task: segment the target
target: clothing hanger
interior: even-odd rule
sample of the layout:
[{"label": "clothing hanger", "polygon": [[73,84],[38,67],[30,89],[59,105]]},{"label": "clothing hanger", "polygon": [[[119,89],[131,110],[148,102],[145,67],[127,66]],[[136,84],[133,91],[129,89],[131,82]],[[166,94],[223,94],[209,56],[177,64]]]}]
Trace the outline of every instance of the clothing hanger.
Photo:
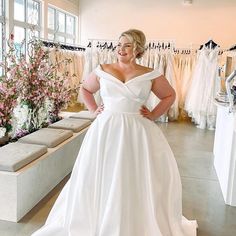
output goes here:
[{"label": "clothing hanger", "polygon": [[91,48],[92,46],[92,42],[90,40],[87,46],[87,48]]},{"label": "clothing hanger", "polygon": [[107,49],[113,49],[113,45],[112,41],[108,47],[107,45]]},{"label": "clothing hanger", "polygon": [[214,49],[218,46],[220,46],[211,39],[209,41],[204,44],[200,46],[199,50],[200,50],[204,47],[208,48],[209,49]]},{"label": "clothing hanger", "polygon": [[108,45],[107,46],[107,42],[106,42],[102,45],[99,46],[103,49],[106,49]]},{"label": "clothing hanger", "polygon": [[230,51],[236,50],[236,44],[234,45],[233,45],[229,48],[229,52]]}]

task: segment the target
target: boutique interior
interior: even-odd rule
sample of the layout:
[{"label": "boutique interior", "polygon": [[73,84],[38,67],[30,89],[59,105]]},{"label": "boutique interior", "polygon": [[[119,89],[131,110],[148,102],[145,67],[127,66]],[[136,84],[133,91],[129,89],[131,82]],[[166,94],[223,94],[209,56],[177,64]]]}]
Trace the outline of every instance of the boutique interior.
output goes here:
[{"label": "boutique interior", "polygon": [[[236,236],[236,230],[236,104],[236,39],[235,22],[236,0],[145,0],[31,0],[0,0],[0,25],[1,29],[0,48],[1,72],[0,85],[0,236],[28,236],[43,226],[59,194],[68,180],[84,137],[89,127],[94,121],[94,117],[87,111],[79,92],[81,84],[99,64],[117,62],[116,47],[119,36],[124,31],[130,29],[140,29],[146,34],[146,44],[144,56],[136,60],[138,64],[158,70],[164,75],[176,92],[175,102],[167,112],[156,120],[156,124],[163,132],[173,152],[179,170],[182,183],[182,199],[183,215],[187,218],[198,222],[197,236]],[[147,101],[147,106],[152,110],[160,100],[151,93]],[[101,105],[102,101],[99,90],[94,96],[97,103]],[[62,129],[65,131],[51,133],[50,130]],[[70,119],[75,123],[69,124]]]}]

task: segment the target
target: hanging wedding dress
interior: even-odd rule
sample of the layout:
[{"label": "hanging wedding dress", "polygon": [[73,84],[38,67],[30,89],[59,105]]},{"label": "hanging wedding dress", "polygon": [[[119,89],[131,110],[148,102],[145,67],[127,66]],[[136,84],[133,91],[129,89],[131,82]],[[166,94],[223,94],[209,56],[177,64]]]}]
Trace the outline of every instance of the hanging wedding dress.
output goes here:
[{"label": "hanging wedding dress", "polygon": [[218,88],[217,74],[218,70],[218,55],[219,49],[216,47],[215,49],[211,49],[205,48],[199,51],[199,55],[197,60],[190,87],[186,95],[185,108],[189,115],[197,126],[199,128],[204,129],[206,128],[212,130],[215,128],[216,119],[216,115],[217,111],[216,106],[214,103],[214,98],[217,92]]},{"label": "hanging wedding dress", "polygon": [[71,175],[70,179],[60,194],[44,226],[32,236],[153,236],[196,236],[196,222],[188,220],[182,216],[181,182],[175,159],[165,138],[156,124],[140,115],[139,110],[148,97],[151,87],[151,80],[159,76],[159,72],[155,70],[137,77],[124,83],[102,69],[99,65],[94,72],[100,79],[100,89],[105,109],[94,121],[86,134]]},{"label": "hanging wedding dress", "polygon": [[178,104],[179,102],[179,98],[178,83],[176,73],[174,69],[174,58],[173,53],[172,53],[169,51],[167,51],[166,56],[166,64],[167,62],[165,76],[166,78],[169,82],[176,92],[176,97],[175,101],[171,107],[170,108],[167,114],[168,114],[169,121],[170,120],[177,120],[179,115],[179,108]]},{"label": "hanging wedding dress", "polygon": [[196,59],[196,55],[193,51],[189,54],[182,53],[174,56],[174,69],[176,74],[177,86],[178,84],[176,91],[178,93],[179,97],[179,119],[183,119],[184,120],[188,119],[188,115],[184,108],[186,97],[186,95],[190,88],[192,76],[192,74],[194,70]]}]

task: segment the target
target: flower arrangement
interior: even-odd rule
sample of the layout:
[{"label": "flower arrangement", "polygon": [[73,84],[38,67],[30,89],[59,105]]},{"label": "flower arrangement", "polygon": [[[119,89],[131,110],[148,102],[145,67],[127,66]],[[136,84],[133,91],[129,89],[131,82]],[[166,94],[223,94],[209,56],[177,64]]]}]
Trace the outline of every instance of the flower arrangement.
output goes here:
[{"label": "flower arrangement", "polygon": [[12,44],[13,37],[11,34],[11,38],[8,42],[9,47],[10,45],[10,49],[8,53],[5,57],[5,62],[0,64],[5,73],[5,75],[0,78],[0,126],[1,130],[0,134],[0,138],[8,134],[12,129],[12,114],[13,110],[17,103],[18,94],[18,90],[17,89],[18,83],[16,75],[17,69],[15,66],[16,62],[16,58],[12,55],[14,54],[13,50],[11,46]]},{"label": "flower arrangement", "polygon": [[68,71],[64,71],[63,73],[58,72],[58,69],[62,63],[64,64],[64,68],[66,68],[65,66],[69,64],[72,61],[68,60],[60,61],[56,57],[56,63],[55,70],[53,70],[48,74],[47,93],[48,100],[49,104],[49,110],[48,108],[49,114],[50,122],[54,122],[60,119],[59,114],[60,110],[66,107],[68,104],[71,98],[71,91],[72,89],[69,82],[71,78],[70,77]]},{"label": "flower arrangement", "polygon": [[[17,103],[17,95],[16,84],[14,83],[14,79],[10,78],[4,78],[4,77],[0,79],[0,123],[0,127],[2,127],[1,132],[2,130],[1,135],[0,137],[4,136],[12,130],[12,114],[13,110]],[[5,133],[3,132],[5,129]]]},{"label": "flower arrangement", "polygon": [[49,50],[45,49],[41,41],[36,39],[30,40],[28,44],[28,51],[27,55],[19,54],[14,45],[14,35],[11,35],[9,41],[8,40],[9,51],[5,56],[5,63],[2,64],[6,72],[0,83],[0,113],[1,117],[0,122],[0,127],[9,131],[13,128],[14,133],[12,136],[15,138],[20,137],[28,133],[32,132],[53,122],[59,119],[59,112],[63,107],[67,105],[70,99],[70,90],[69,82],[70,78],[68,72],[58,73],[60,65],[63,63],[67,64],[71,62],[67,60],[62,61],[56,60],[56,64],[51,62],[49,56]]}]

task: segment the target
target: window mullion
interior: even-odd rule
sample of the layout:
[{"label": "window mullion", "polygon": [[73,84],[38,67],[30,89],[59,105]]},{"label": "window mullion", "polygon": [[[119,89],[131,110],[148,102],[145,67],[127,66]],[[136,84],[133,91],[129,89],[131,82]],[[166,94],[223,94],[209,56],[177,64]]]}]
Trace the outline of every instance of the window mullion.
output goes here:
[{"label": "window mullion", "polygon": [[25,11],[23,12],[25,12],[25,16],[24,21],[27,22],[28,22],[28,0],[24,0],[24,7]]},{"label": "window mullion", "polygon": [[9,0],[8,5],[8,23],[9,21],[8,26],[8,30],[7,34],[10,35],[10,33],[13,33],[14,27],[14,9],[15,11],[14,6],[15,8],[14,4],[14,0]]},{"label": "window mullion", "polygon": [[42,17],[42,3],[41,5],[39,1],[39,19],[38,24],[40,27],[39,33],[39,37],[43,36],[42,35],[41,30],[42,32],[42,22],[43,24]]},{"label": "window mullion", "polygon": [[[48,15],[49,13],[49,8],[51,13],[52,10],[54,10],[54,16],[53,14],[54,20],[54,30],[53,30],[48,27],[47,28],[48,38],[50,34],[50,38],[52,39],[52,34],[55,41],[55,39],[59,41],[63,40],[58,38],[62,38],[66,40],[65,41],[70,40],[74,42],[76,41],[75,29],[76,21],[76,17],[60,9],[56,9],[58,8],[51,6],[49,7],[48,8]],[[65,18],[62,20],[65,22],[60,22],[65,25],[65,32],[60,31],[60,23],[59,14],[61,13],[63,14]],[[67,26],[68,25],[71,20],[71,24],[70,26],[74,28],[72,29],[68,29]],[[63,43],[64,41],[64,40],[62,41]]]},{"label": "window mullion", "polygon": [[65,14],[64,25],[65,23],[65,33],[67,33],[67,14]]},{"label": "window mullion", "polygon": [[54,11],[55,11],[54,18],[55,16],[55,21],[54,36],[54,41],[56,38],[57,34],[59,30],[59,25],[58,12],[55,8]]},{"label": "window mullion", "polygon": [[[0,58],[1,56],[1,61],[4,61],[4,56],[6,52],[6,5],[5,0],[1,0],[2,9],[0,22],[1,26],[1,33],[0,31],[1,37],[1,49],[2,47]],[[2,76],[4,72],[3,68],[0,68],[0,76]]]}]

